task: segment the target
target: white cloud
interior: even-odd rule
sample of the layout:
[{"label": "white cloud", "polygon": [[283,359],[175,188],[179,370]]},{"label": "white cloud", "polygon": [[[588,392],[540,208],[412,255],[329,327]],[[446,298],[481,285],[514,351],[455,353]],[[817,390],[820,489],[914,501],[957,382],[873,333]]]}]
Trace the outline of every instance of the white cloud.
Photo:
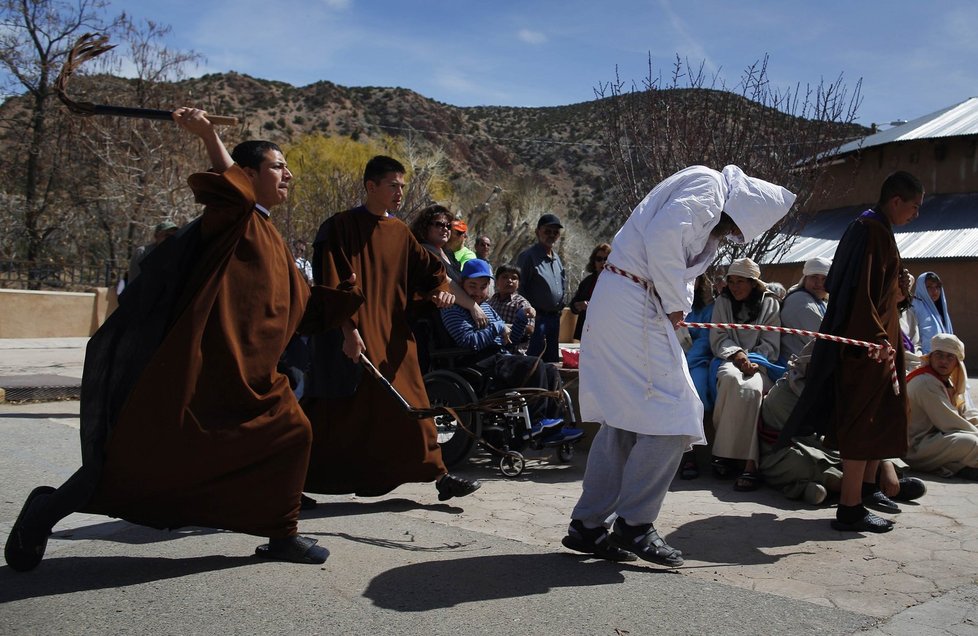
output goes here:
[{"label": "white cloud", "polygon": [[536,45],[546,43],[548,40],[547,36],[541,32],[527,29],[520,29],[517,34],[517,37],[522,41],[528,44]]}]

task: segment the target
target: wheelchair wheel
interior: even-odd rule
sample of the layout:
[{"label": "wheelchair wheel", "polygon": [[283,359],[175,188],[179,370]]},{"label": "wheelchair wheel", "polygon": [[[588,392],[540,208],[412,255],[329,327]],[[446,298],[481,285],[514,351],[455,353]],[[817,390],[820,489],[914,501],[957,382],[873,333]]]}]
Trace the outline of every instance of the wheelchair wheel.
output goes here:
[{"label": "wheelchair wheel", "polygon": [[516,451],[510,451],[500,458],[499,467],[502,474],[509,478],[514,478],[519,476],[525,470],[525,460],[522,454]]},{"label": "wheelchair wheel", "polygon": [[572,444],[562,444],[557,448],[556,455],[558,461],[562,463],[569,463],[574,458],[574,448]]},{"label": "wheelchair wheel", "polygon": [[[466,433],[455,419],[448,415],[441,415],[434,418],[444,463],[450,468],[464,462],[473,452],[481,435],[481,418],[477,412],[458,413],[460,421],[473,435]],[[431,372],[424,377],[425,388],[432,406],[456,406],[464,404],[475,403],[477,399],[471,386],[464,378],[450,371],[439,370]]]}]

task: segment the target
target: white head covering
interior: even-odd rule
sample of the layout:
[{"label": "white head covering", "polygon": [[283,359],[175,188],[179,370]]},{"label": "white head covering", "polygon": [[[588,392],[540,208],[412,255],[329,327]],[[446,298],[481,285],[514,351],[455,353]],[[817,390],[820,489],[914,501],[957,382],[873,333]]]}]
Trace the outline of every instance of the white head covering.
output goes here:
[{"label": "white head covering", "polygon": [[726,276],[739,276],[745,278],[751,279],[757,282],[762,290],[766,290],[766,284],[760,278],[760,269],[758,265],[749,258],[741,258],[733,261],[727,271]]},{"label": "white head covering", "polygon": [[965,358],[965,348],[964,344],[959,338],[952,334],[944,333],[935,334],[931,339],[931,351],[937,350],[952,354],[956,356],[958,360],[963,362]]},{"label": "white head covering", "polygon": [[822,257],[815,257],[805,262],[803,269],[803,276],[816,275],[827,275],[831,267],[832,263],[830,259]]},{"label": "white head covering", "polygon": [[755,239],[785,216],[796,199],[796,195],[782,187],[754,177],[749,177],[736,165],[728,165],[722,171],[722,175],[729,189],[722,209],[735,221],[743,236],[746,243]]},{"label": "white head covering", "polygon": [[[967,372],[964,365],[965,351],[964,343],[953,334],[940,333],[931,337],[931,353],[936,350],[941,351],[955,355],[958,360],[958,365],[950,374],[950,381],[954,388],[952,398],[955,408],[960,410],[966,401],[965,394],[967,383]],[[925,363],[929,365],[929,354],[927,354]]]}]

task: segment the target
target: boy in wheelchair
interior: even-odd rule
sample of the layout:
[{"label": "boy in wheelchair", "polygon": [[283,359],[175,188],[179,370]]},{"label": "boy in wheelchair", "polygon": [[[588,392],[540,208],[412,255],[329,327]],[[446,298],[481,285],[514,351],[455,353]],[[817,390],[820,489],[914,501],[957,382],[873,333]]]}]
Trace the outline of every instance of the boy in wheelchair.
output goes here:
[{"label": "boy in wheelchair", "polygon": [[[481,329],[476,327],[470,313],[453,305],[441,310],[442,322],[456,344],[475,353],[466,357],[466,364],[493,376],[495,389],[518,388],[539,388],[556,392],[561,391],[562,385],[557,367],[536,358],[510,352],[506,347],[521,337],[528,321],[525,312],[519,311],[512,327],[506,324],[487,302],[489,284],[493,277],[490,264],[480,259],[472,259],[463,264],[461,285],[466,294],[479,304],[489,319],[489,324]],[[564,444],[580,439],[584,433],[580,429],[563,428],[562,407],[560,400],[553,398],[529,400],[531,427],[528,435],[547,446]]]}]

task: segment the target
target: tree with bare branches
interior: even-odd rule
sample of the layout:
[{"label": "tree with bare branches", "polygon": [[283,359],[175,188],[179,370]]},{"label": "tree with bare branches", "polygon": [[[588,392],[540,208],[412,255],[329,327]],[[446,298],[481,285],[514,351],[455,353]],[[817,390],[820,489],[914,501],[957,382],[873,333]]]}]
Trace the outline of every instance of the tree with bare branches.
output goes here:
[{"label": "tree with bare branches", "polygon": [[7,178],[15,182],[22,197],[22,229],[23,255],[33,261],[42,254],[44,243],[61,225],[61,220],[50,215],[56,201],[65,190],[61,185],[66,171],[64,138],[67,132],[61,113],[51,108],[51,100],[54,96],[53,82],[77,36],[87,30],[115,29],[119,19],[107,23],[102,16],[106,3],[101,0],[78,0],[71,2],[56,0],[1,0],[0,7],[0,80],[5,95],[26,91],[31,98],[27,110],[11,121],[2,122],[7,132],[21,138],[27,154],[5,162]]},{"label": "tree with bare branches", "polygon": [[808,212],[806,205],[818,188],[832,186],[818,181],[822,169],[816,161],[801,169],[800,162],[862,134],[861,128],[853,124],[860,101],[861,79],[850,89],[840,76],[834,81],[783,89],[773,87],[768,76],[768,56],[746,68],[735,87],[728,88],[719,74],[707,75],[704,63],[696,65],[677,56],[667,77],[656,70],[650,55],[648,76],[639,84],[627,83],[618,77],[595,88],[596,97],[603,101],[604,141],[610,160],[608,166],[617,190],[615,213],[609,220],[612,228],[620,225],[636,204],[659,182],[686,166],[701,164],[717,169],[734,163],[752,175],[783,185],[799,195],[793,211],[781,222],[748,246],[731,245],[717,256],[721,261],[746,256],[756,259],[760,255],[776,256],[790,248],[790,236],[803,224]]}]

